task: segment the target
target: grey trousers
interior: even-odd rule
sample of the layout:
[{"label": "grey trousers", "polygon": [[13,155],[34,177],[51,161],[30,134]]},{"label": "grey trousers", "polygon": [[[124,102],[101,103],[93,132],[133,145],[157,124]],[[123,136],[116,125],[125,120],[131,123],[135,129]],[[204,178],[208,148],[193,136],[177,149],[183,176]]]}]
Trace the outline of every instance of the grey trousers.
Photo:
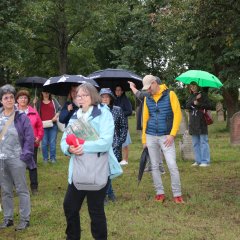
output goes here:
[{"label": "grey trousers", "polygon": [[26,164],[19,159],[11,159],[0,159],[1,163],[0,176],[2,204],[3,209],[4,219],[8,219],[13,220],[14,212],[14,198],[13,187],[15,187],[16,192],[19,198],[19,209],[20,221],[29,221],[30,215],[30,196],[26,180]]},{"label": "grey trousers", "polygon": [[172,192],[174,197],[180,196],[182,195],[181,190],[181,186],[179,173],[177,164],[176,163],[176,159],[175,144],[173,143],[170,147],[166,147],[164,143],[166,139],[167,135],[161,136],[154,136],[146,134],[146,141],[149,153],[151,163],[152,167],[152,176],[156,194],[164,194],[164,189],[161,176],[159,169],[160,156],[161,148],[163,153],[170,173],[171,179],[171,184]]}]

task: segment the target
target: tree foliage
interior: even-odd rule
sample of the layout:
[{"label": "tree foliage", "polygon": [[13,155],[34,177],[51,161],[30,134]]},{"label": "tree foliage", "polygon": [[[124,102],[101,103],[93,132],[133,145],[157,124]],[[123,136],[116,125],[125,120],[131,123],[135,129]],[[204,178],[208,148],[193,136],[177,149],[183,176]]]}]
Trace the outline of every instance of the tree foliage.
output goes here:
[{"label": "tree foliage", "polygon": [[107,68],[123,68],[131,70],[142,76],[151,73],[157,75],[168,84],[174,84],[174,78],[187,69],[199,69],[208,71],[219,77],[224,84],[221,92],[230,117],[238,110],[238,95],[240,68],[240,37],[240,2],[233,0],[145,0],[96,0],[63,0],[21,1],[5,0],[0,3],[1,12],[0,21],[1,30],[0,34],[1,40],[0,46],[1,72],[1,79],[6,72],[10,73],[13,79],[22,76],[40,75],[47,77],[65,73],[86,75],[96,70]]},{"label": "tree foliage", "polygon": [[199,69],[208,71],[214,74],[220,78],[224,84],[222,91],[225,104],[228,110],[228,117],[231,117],[234,112],[238,111],[238,89],[240,85],[239,78],[240,62],[239,53],[239,23],[240,3],[236,1],[210,0],[209,1],[199,0],[188,0],[184,1],[174,0],[170,3],[163,19],[166,24],[165,32],[170,44],[170,55],[171,62],[170,66],[175,71],[182,72],[188,69]]}]

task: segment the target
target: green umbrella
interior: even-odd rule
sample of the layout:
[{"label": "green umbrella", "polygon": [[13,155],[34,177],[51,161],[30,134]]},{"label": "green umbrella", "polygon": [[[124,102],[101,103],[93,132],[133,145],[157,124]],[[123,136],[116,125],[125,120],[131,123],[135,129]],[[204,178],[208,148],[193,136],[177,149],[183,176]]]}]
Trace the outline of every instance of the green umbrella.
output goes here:
[{"label": "green umbrella", "polygon": [[215,76],[212,74],[205,71],[197,70],[188,70],[177,77],[176,80],[177,80],[185,84],[189,84],[192,82],[196,82],[198,86],[202,87],[206,87],[219,88],[223,86],[223,85],[219,79]]}]

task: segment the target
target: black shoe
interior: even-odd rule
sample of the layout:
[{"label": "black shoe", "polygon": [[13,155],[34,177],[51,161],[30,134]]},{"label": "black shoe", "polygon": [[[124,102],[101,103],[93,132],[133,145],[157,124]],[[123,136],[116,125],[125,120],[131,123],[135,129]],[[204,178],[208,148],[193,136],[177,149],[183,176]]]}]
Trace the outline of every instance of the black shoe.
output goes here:
[{"label": "black shoe", "polygon": [[108,200],[112,201],[113,202],[117,201],[116,200],[116,196],[113,194],[109,195],[108,196]]},{"label": "black shoe", "polygon": [[105,207],[108,203],[108,199],[109,198],[105,197],[104,201],[104,205]]},{"label": "black shoe", "polygon": [[30,226],[29,221],[20,221],[19,225],[15,228],[16,231],[23,230]]},{"label": "black shoe", "polygon": [[31,189],[32,195],[37,195],[38,193],[38,189]]},{"label": "black shoe", "polygon": [[8,227],[13,226],[13,220],[8,219],[4,219],[3,223],[1,224],[0,225],[0,229],[3,229]]},{"label": "black shoe", "polygon": [[159,166],[160,174],[162,175],[166,173],[162,162],[161,164],[160,162]]}]

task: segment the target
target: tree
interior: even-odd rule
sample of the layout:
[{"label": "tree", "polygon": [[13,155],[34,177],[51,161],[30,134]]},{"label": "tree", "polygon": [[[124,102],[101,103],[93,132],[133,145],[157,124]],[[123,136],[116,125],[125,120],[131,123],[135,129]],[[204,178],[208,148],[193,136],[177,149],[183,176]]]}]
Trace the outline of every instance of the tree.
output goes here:
[{"label": "tree", "polygon": [[28,33],[22,25],[22,20],[21,16],[23,15],[23,11],[26,3],[23,1],[5,0],[7,1],[1,1],[0,4],[1,13],[0,18],[0,29],[1,27],[0,36],[0,61],[1,63],[0,68],[0,72],[1,84],[12,83],[15,77],[22,68],[22,60],[21,56],[25,51],[25,49],[21,48],[20,43],[24,41],[27,37]]},{"label": "tree", "polygon": [[92,1],[82,1],[80,2],[76,0],[50,0],[46,0],[39,2],[33,2],[29,4],[28,8],[32,18],[32,24],[35,24],[32,28],[34,35],[31,40],[32,40],[34,46],[34,50],[37,55],[47,55],[56,60],[58,60],[58,72],[55,74],[64,74],[69,72],[68,65],[69,60],[68,56],[68,52],[69,46],[76,46],[75,37],[82,34],[89,24],[91,17],[91,11],[95,6]]},{"label": "tree", "polygon": [[[165,45],[163,45],[162,36],[159,32],[155,24],[156,12],[159,6],[152,2],[155,1],[141,1],[134,0],[130,1],[108,1],[110,5],[103,5],[98,14],[99,23],[98,26],[99,31],[95,32],[92,36],[96,43],[94,48],[95,56],[98,61],[100,68],[117,67],[131,70],[142,75],[150,72],[157,75],[162,74],[162,70],[166,62],[165,59]],[[164,1],[161,1],[161,5],[164,5]]]}]

